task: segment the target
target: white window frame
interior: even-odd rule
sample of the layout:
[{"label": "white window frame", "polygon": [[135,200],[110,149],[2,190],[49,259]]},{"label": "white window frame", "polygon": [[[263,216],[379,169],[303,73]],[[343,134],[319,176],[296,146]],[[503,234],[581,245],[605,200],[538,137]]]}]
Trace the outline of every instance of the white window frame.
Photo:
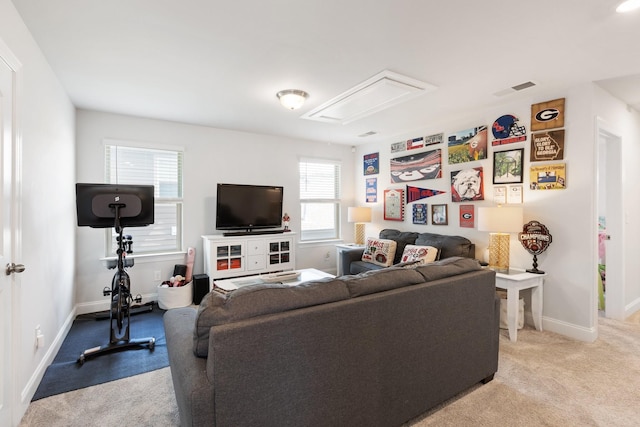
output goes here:
[{"label": "white window frame", "polygon": [[[175,206],[175,218],[176,222],[171,229],[171,235],[175,237],[175,246],[156,249],[145,249],[146,240],[140,236],[136,237],[136,229],[140,230],[142,235],[148,234],[148,230],[142,230],[154,225],[143,227],[133,227],[125,228],[124,234],[133,235],[133,256],[144,256],[183,252],[183,198],[184,166],[184,147],[108,139],[104,139],[103,143],[104,147],[105,182],[111,184],[148,184],[148,182],[141,183],[135,182],[117,182],[117,177],[110,178],[110,167],[107,163],[107,150],[111,147],[120,147],[147,150],[166,151],[178,154],[178,186],[177,197],[163,197],[158,194],[159,186],[155,182],[154,207],[156,215],[162,207],[168,205]],[[112,227],[105,230],[105,257],[112,257],[116,255],[115,249],[117,248],[115,231]],[[158,180],[156,174],[154,181]]]},{"label": "white window frame", "polygon": [[[301,220],[300,237],[300,242],[307,242],[339,239],[341,234],[340,224],[342,175],[342,166],[340,161],[334,160],[315,158],[300,158],[298,168],[299,172],[300,192],[300,216]],[[326,164],[334,166],[337,169],[334,171],[337,182],[334,181],[334,187],[335,191],[332,197],[303,197],[303,172],[302,170],[303,164]],[[305,205],[310,203],[333,205],[334,225],[332,229],[304,229]]]}]

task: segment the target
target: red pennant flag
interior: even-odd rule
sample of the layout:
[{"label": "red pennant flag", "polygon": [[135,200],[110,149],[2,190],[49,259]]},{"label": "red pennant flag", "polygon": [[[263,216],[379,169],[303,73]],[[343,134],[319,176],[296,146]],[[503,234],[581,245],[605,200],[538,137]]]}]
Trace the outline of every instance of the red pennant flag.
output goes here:
[{"label": "red pennant flag", "polygon": [[406,186],[406,203],[410,203],[419,200],[430,197],[445,193],[445,191],[435,190],[431,189],[427,189],[416,187],[410,186]]}]

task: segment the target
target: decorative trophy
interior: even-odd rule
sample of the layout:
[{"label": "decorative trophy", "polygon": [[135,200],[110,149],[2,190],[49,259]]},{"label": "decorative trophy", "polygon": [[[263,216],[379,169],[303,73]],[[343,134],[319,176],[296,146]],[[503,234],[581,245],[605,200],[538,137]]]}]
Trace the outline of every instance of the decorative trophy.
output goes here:
[{"label": "decorative trophy", "polygon": [[538,274],[544,274],[544,271],[538,270],[537,256],[545,251],[552,241],[552,236],[546,226],[537,221],[531,221],[523,226],[523,231],[518,234],[518,238],[523,246],[529,253],[533,255],[533,268],[525,270],[528,272]]}]

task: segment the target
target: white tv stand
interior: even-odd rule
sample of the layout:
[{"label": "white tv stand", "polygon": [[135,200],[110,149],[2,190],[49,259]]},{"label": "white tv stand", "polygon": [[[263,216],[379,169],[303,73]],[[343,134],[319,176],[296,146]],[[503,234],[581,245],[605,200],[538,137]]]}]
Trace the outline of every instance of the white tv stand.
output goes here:
[{"label": "white tv stand", "polygon": [[203,247],[205,272],[211,280],[216,279],[235,277],[295,269],[295,232],[284,232],[280,234],[262,234],[233,236],[213,235],[203,235]]}]

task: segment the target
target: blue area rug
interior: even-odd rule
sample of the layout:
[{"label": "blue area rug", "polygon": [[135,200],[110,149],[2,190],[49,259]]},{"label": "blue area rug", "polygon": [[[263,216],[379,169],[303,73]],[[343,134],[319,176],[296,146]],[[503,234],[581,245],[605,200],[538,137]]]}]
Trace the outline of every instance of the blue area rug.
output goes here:
[{"label": "blue area rug", "polygon": [[89,358],[81,366],[77,361],[80,355],[89,348],[108,345],[110,337],[110,319],[96,320],[96,314],[79,315],[74,321],[71,328],[52,364],[48,367],[32,401],[58,394],[160,369],[169,365],[162,317],[165,312],[154,305],[152,311],[130,316],[130,339],[155,337],[155,348],[151,352],[146,346],[138,348],[134,347]]}]

